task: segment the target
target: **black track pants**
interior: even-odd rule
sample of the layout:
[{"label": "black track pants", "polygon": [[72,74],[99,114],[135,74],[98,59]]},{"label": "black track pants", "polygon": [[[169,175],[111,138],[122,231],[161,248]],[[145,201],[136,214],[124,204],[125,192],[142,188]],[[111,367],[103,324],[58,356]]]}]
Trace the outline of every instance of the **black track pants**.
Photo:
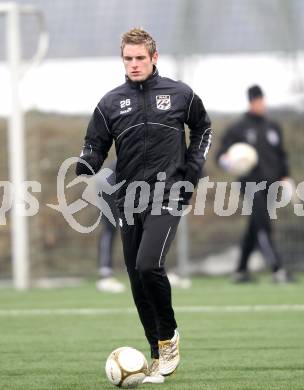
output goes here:
[{"label": "black track pants", "polygon": [[249,257],[253,250],[258,246],[267,264],[274,272],[281,268],[281,260],[274,246],[271,236],[272,230],[270,217],[267,208],[267,190],[256,192],[254,199],[252,213],[250,217],[248,227],[243,239],[241,247],[241,255],[238,267],[238,271],[246,271]]},{"label": "black track pants", "polygon": [[167,210],[162,210],[162,215],[157,216],[151,215],[149,211],[134,215],[134,225],[128,225],[123,215],[120,215],[120,221],[123,246],[125,261],[130,281],[134,301],[148,341],[151,347],[151,356],[158,359],[158,340],[166,340],[173,337],[175,328],[177,327],[172,306],[171,289],[164,266],[165,258],[173,239],[174,239],[180,218],[169,214]]},{"label": "black track pants", "polygon": [[105,218],[101,221],[103,226],[101,230],[99,241],[98,245],[99,271],[101,277],[106,277],[111,275],[113,270],[113,246],[115,237],[117,232],[117,228],[110,222]]}]

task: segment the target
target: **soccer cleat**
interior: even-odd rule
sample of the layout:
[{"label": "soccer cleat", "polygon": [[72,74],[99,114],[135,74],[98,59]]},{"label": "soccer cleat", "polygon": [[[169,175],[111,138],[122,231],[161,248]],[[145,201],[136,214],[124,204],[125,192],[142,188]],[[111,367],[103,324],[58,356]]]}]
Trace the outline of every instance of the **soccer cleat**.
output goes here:
[{"label": "soccer cleat", "polygon": [[165,379],[163,375],[160,374],[159,369],[159,359],[153,359],[151,364],[149,368],[148,367],[147,375],[144,379],[142,383],[145,384],[149,383],[154,384],[160,384],[164,383]]},{"label": "soccer cleat", "polygon": [[108,278],[103,278],[98,281],[96,285],[98,290],[101,291],[103,291],[111,293],[121,293],[125,291],[125,286],[119,281],[116,278],[112,277],[106,277]]},{"label": "soccer cleat", "polygon": [[175,273],[172,272],[167,274],[171,287],[178,288],[187,289],[191,287],[191,280],[188,278],[186,278],[182,277]]},{"label": "soccer cleat", "polygon": [[232,276],[232,281],[235,283],[250,283],[255,282],[255,278],[254,280],[251,275],[250,275],[248,271],[236,271]]},{"label": "soccer cleat", "polygon": [[160,358],[159,359],[159,370],[161,375],[166,376],[170,375],[176,370],[178,366],[180,361],[179,344],[179,334],[176,329],[174,335],[172,339],[158,342]]},{"label": "soccer cleat", "polygon": [[285,269],[280,269],[275,272],[273,272],[272,276],[272,280],[274,283],[281,284],[291,283],[295,281],[294,280]]}]

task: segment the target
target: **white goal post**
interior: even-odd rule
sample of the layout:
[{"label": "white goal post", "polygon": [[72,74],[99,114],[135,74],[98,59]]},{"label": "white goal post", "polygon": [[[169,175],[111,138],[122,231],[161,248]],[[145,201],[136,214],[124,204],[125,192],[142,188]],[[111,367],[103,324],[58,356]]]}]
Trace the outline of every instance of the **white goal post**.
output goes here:
[{"label": "white goal post", "polygon": [[[14,192],[11,213],[11,228],[13,282],[16,289],[23,290],[28,288],[30,283],[29,266],[29,249],[28,226],[27,218],[18,213],[18,205],[24,204],[24,182],[26,178],[25,139],[24,128],[24,119],[23,112],[20,100],[19,89],[20,80],[29,69],[39,64],[45,55],[48,47],[48,35],[45,28],[45,24],[43,16],[40,10],[30,5],[21,5],[13,2],[0,4],[0,16],[6,17],[6,57],[10,75],[10,111],[8,132],[9,154],[9,175],[12,186]],[[25,68],[21,55],[21,35],[20,26],[21,18],[23,14],[28,14],[36,16],[40,29],[37,52]]]}]

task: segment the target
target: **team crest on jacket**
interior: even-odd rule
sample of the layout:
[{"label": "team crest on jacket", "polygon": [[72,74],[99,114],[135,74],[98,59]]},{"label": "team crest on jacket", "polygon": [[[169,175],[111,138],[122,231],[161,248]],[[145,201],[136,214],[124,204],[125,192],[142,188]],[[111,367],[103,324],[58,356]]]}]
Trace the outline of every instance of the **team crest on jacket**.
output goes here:
[{"label": "team crest on jacket", "polygon": [[278,133],[273,129],[269,129],[266,134],[267,139],[270,144],[276,146],[274,145],[278,145],[280,141]]},{"label": "team crest on jacket", "polygon": [[169,110],[171,107],[171,100],[170,95],[157,95],[156,98],[156,103],[157,109],[162,110]]}]

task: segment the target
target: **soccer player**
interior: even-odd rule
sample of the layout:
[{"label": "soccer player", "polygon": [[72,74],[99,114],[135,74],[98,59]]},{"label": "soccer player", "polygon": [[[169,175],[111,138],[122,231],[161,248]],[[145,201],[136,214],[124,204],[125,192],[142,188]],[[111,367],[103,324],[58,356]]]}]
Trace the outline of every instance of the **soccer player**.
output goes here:
[{"label": "soccer player", "polygon": [[[211,143],[211,131],[209,118],[201,100],[186,84],[160,76],[157,69],[158,54],[155,41],[147,32],[139,28],[134,28],[122,35],[121,54],[126,74],[125,83],[106,94],[97,105],[89,123],[81,156],[76,168],[76,175],[93,173],[82,161],[87,162],[95,173],[100,169],[114,140],[116,149],[117,159],[116,173],[117,183],[123,182],[116,195],[125,262],[130,281],[133,298],[151,350],[152,363],[145,382],[158,383],[164,382],[164,377],[173,373],[180,362],[179,345],[179,335],[172,305],[171,288],[165,270],[165,258],[176,232],[180,217],[171,211],[173,202],[177,202],[176,209],[179,209],[188,202],[197,183]],[[151,190],[148,195],[148,207],[141,209],[142,192],[135,191],[133,206],[130,201],[136,181],[144,182]],[[177,198],[170,199],[170,191],[173,185],[179,181],[190,181],[192,191],[188,191],[189,186],[185,186]],[[127,220],[126,215],[135,204],[137,208],[132,223]],[[152,210],[155,197],[161,198],[161,204],[157,213]],[[186,123],[190,130],[190,142],[187,148],[184,127]],[[159,197],[159,186],[155,184],[163,184],[163,196]]]},{"label": "soccer player", "polygon": [[263,92],[260,86],[254,85],[248,89],[249,111],[236,123],[230,126],[225,133],[222,140],[221,145],[217,153],[217,159],[220,165],[225,166],[226,152],[231,145],[238,142],[248,143],[255,148],[258,154],[258,165],[245,177],[239,178],[241,179],[243,191],[247,182],[258,182],[266,181],[266,188],[255,193],[254,196],[252,212],[250,217],[248,226],[241,244],[241,252],[234,278],[234,282],[248,282],[252,280],[248,270],[248,258],[257,245],[272,271],[273,281],[281,283],[290,280],[285,270],[282,266],[282,262],[273,242],[271,236],[272,231],[271,220],[267,208],[267,193],[270,185],[275,182],[280,180],[284,180],[288,178],[289,172],[287,157],[283,144],[282,131],[279,125],[266,117],[266,104]]}]

